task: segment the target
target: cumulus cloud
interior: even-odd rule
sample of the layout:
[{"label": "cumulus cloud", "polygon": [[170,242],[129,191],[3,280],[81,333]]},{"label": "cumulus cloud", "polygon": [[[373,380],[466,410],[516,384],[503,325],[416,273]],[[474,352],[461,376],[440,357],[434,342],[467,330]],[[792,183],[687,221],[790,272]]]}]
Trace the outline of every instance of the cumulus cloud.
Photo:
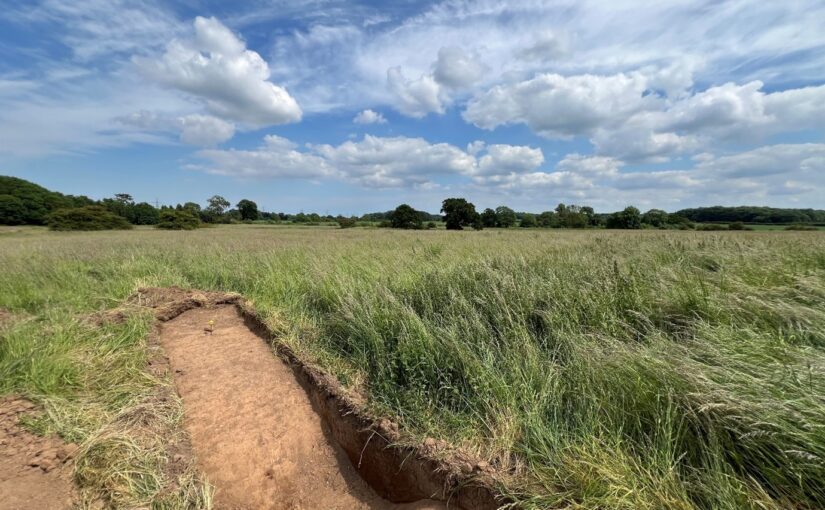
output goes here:
[{"label": "cumulus cloud", "polygon": [[314,147],[315,151],[326,159],[329,163],[342,171],[351,179],[369,187],[392,187],[421,184],[431,181],[432,176],[442,174],[468,173],[472,172],[476,163],[475,158],[456,147],[445,143],[432,144],[421,138],[394,137],[385,138],[366,135],[361,142],[348,141],[338,146],[322,145]]},{"label": "cumulus cloud", "polygon": [[[825,86],[808,87],[767,93],[761,80],[744,84],[728,83],[693,93],[688,89],[693,80],[667,68],[602,76],[590,75],[563,76],[556,74],[542,74],[530,79],[493,87],[469,100],[463,115],[467,121],[485,129],[511,124],[524,124],[542,137],[558,139],[580,136],[588,137],[598,154],[619,158],[630,162],[663,163],[675,156],[694,152],[701,147],[726,142],[756,142],[772,134],[817,128],[825,114]],[[657,94],[656,87],[671,87],[669,94]]]},{"label": "cumulus cloud", "polygon": [[399,137],[382,137],[366,135],[359,141],[347,141],[336,146],[328,144],[309,145],[302,149],[287,139],[275,136],[266,137],[264,145],[255,150],[205,150],[198,153],[199,157],[210,162],[197,168],[213,173],[246,177],[305,178],[332,177],[351,181],[366,187],[382,188],[395,187],[433,187],[437,176],[455,175],[496,180],[503,175],[529,172],[542,164],[544,159],[541,149],[501,144],[486,145],[481,142],[476,142],[472,153],[446,143],[431,143],[421,138]]},{"label": "cumulus cloud", "polygon": [[743,179],[758,178],[764,182],[768,182],[771,177],[783,180],[792,179],[819,182],[825,182],[825,144],[808,144],[783,144],[764,146],[737,154],[706,158],[698,163],[697,169],[710,177],[718,179],[723,178]]},{"label": "cumulus cloud", "polygon": [[199,151],[196,156],[209,162],[203,165],[196,165],[192,167],[209,173],[246,178],[258,177],[279,178],[312,179],[324,177],[335,177],[337,173],[324,158],[298,150],[298,146],[287,139],[273,135],[267,135],[264,140],[264,144],[256,150],[238,150],[234,149],[224,150],[211,149]]},{"label": "cumulus cloud", "polygon": [[487,68],[479,62],[478,58],[469,54],[461,47],[443,47],[439,50],[437,59],[434,65],[433,78],[440,84],[452,88],[460,88],[467,87],[480,80],[483,76]]},{"label": "cumulus cloud", "polygon": [[398,100],[397,109],[404,114],[416,118],[421,118],[430,113],[444,113],[445,96],[439,84],[431,74],[426,74],[415,80],[410,80],[405,77],[400,67],[392,67],[387,72],[387,83],[389,88]]},{"label": "cumulus cloud", "polygon": [[234,125],[215,117],[207,115],[192,114],[178,118],[181,130],[180,137],[181,141],[188,144],[208,147],[220,144],[234,137],[235,129]]},{"label": "cumulus cloud", "polygon": [[353,118],[353,122],[357,124],[383,124],[388,122],[380,112],[376,112],[370,109],[365,109],[360,112]]},{"label": "cumulus cloud", "polygon": [[596,128],[619,124],[621,120],[641,111],[654,108],[659,101],[656,97],[643,95],[647,87],[646,77],[639,73],[626,74],[620,73],[612,76],[582,75],[567,77],[556,74],[541,74],[529,80],[506,85],[498,85],[472,99],[463,114],[465,120],[485,129],[493,129],[500,125],[522,123],[538,134],[552,138],[560,138],[591,134]]},{"label": "cumulus cloud", "polygon": [[418,79],[407,79],[401,66],[395,66],[387,69],[387,85],[395,100],[395,106],[401,113],[416,118],[421,118],[430,113],[442,114],[452,102],[455,94],[459,93],[482,79],[488,69],[475,54],[471,54],[459,47],[447,46],[439,49],[437,59],[432,63],[428,72],[422,73]]},{"label": "cumulus cloud", "polygon": [[218,145],[232,138],[235,132],[235,126],[231,123],[209,115],[193,114],[181,116],[176,116],[143,110],[118,118],[120,123],[147,132],[168,132],[178,134],[181,142],[192,145],[207,147]]},{"label": "cumulus cloud", "polygon": [[524,146],[518,146],[499,144],[494,144],[486,147],[486,154],[479,159],[477,175],[493,175],[498,174],[521,173],[538,168],[544,161],[544,157],[541,149]]},{"label": "cumulus cloud", "polygon": [[283,88],[268,81],[270,76],[268,64],[256,52],[246,49],[245,43],[215,18],[197,17],[194,23],[194,38],[187,40],[175,39],[167,45],[165,53],[157,59],[138,58],[134,61],[146,75],[162,85],[185,92],[204,102],[211,113],[222,118],[247,124],[251,126],[263,126],[300,121],[302,114],[301,109],[293,97]]}]

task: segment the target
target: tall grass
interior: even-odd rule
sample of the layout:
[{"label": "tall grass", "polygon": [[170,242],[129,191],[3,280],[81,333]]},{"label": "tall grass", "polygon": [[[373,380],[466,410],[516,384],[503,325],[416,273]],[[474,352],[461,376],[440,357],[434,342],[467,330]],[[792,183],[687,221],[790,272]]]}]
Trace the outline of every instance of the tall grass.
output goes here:
[{"label": "tall grass", "polygon": [[[177,285],[242,292],[299,353],[326,366],[349,386],[365,393],[375,411],[397,417],[411,442],[427,436],[443,437],[484,457],[508,475],[503,489],[528,508],[774,508],[825,507],[825,236],[819,233],[555,232],[398,232],[366,230],[283,229],[257,226],[220,228],[182,233],[147,231],[72,234],[24,232],[0,235],[0,305],[25,319],[4,327],[0,353],[0,392],[22,391],[73,417],[46,420],[58,432],[84,440],[157,383],[140,375],[146,319],[105,331],[87,330],[77,318],[115,305],[141,285]],[[100,418],[85,424],[86,406],[94,405]],[[151,499],[152,488],[135,490]]]}]

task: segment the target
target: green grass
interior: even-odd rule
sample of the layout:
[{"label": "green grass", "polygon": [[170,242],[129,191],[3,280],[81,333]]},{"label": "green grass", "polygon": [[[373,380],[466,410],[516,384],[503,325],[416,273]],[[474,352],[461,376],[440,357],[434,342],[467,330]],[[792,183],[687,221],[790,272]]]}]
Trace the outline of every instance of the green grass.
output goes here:
[{"label": "green grass", "polygon": [[[49,412],[39,426],[93,446],[98,435],[120,430],[92,470],[78,479],[94,494],[117,495],[117,501],[157,502],[167,481],[156,477],[164,460],[149,438],[137,443],[117,421],[165,383],[145,374],[147,317],[136,317],[127,324],[97,329],[82,317],[115,306],[139,287],[175,285],[240,292],[252,300],[261,314],[300,355],[325,365],[347,385],[366,393],[373,411],[397,417],[410,443],[434,435],[477,453],[508,474],[503,489],[528,508],[820,508],[825,504],[825,235],[818,232],[502,231],[465,232],[263,227],[252,225],[219,227],[191,232],[134,231],[130,232],[54,233],[24,229],[0,234],[0,305],[21,319],[3,327],[0,348],[0,393],[21,392],[44,404]],[[198,506],[206,498],[195,479],[171,506]],[[178,403],[151,413],[173,427],[181,408]],[[107,486],[107,475],[137,472]]]}]

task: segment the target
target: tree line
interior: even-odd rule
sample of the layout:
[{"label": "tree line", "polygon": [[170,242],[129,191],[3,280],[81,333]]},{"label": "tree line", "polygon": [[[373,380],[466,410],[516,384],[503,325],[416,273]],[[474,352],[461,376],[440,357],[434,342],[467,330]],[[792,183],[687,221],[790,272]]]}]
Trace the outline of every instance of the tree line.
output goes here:
[{"label": "tree line", "polygon": [[[477,230],[488,228],[595,228],[602,227],[620,229],[638,229],[644,226],[656,228],[690,228],[691,221],[685,218],[659,209],[652,209],[642,214],[636,207],[629,206],[621,211],[608,214],[597,214],[592,207],[561,203],[553,210],[535,214],[515,211],[507,206],[500,206],[494,209],[486,208],[480,213],[476,211],[475,205],[463,198],[449,198],[443,201],[441,211],[447,230],[461,230],[468,227]],[[402,204],[391,213],[384,226],[396,228],[413,229],[425,228],[422,219],[426,213],[417,211],[407,204]]]},{"label": "tree line", "polygon": [[825,224],[825,210],[807,209],[787,209],[748,206],[732,207],[719,206],[685,209],[671,213],[658,209],[651,209],[643,213],[633,205],[613,213],[596,213],[592,207],[572,204],[559,204],[553,209],[536,214],[516,211],[506,206],[477,211],[475,205],[463,198],[444,199],[439,215],[417,210],[406,203],[393,210],[348,217],[307,213],[287,214],[261,211],[253,200],[242,199],[233,206],[230,201],[217,194],[206,200],[205,206],[192,202],[157,207],[146,202],[136,202],[130,194],[122,193],[100,200],[93,200],[85,196],[64,195],[19,178],[0,176],[0,225],[47,225],[57,230],[127,228],[133,225],[151,225],[168,229],[192,229],[207,224],[261,221],[306,224],[336,223],[343,228],[364,224],[376,224],[380,227],[407,229],[435,228],[442,220],[448,230],[521,227],[522,228],[610,228],[623,229],[660,228],[745,229],[747,223],[810,225]]}]

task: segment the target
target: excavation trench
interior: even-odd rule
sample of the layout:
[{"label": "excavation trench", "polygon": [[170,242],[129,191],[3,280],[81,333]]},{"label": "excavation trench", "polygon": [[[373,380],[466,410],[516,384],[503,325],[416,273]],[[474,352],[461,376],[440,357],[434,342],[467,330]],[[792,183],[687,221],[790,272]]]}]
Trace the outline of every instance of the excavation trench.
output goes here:
[{"label": "excavation trench", "polygon": [[159,336],[184,405],[184,427],[190,436],[199,467],[216,488],[215,508],[330,509],[495,509],[502,503],[496,499],[490,475],[465,461],[444,461],[432,444],[418,448],[395,446],[398,428],[386,420],[375,421],[350,400],[333,379],[315,367],[304,364],[286,348],[276,343],[256,315],[238,296],[201,293],[189,294],[179,289],[145,289],[137,296],[142,305],[153,307],[162,324]]}]

